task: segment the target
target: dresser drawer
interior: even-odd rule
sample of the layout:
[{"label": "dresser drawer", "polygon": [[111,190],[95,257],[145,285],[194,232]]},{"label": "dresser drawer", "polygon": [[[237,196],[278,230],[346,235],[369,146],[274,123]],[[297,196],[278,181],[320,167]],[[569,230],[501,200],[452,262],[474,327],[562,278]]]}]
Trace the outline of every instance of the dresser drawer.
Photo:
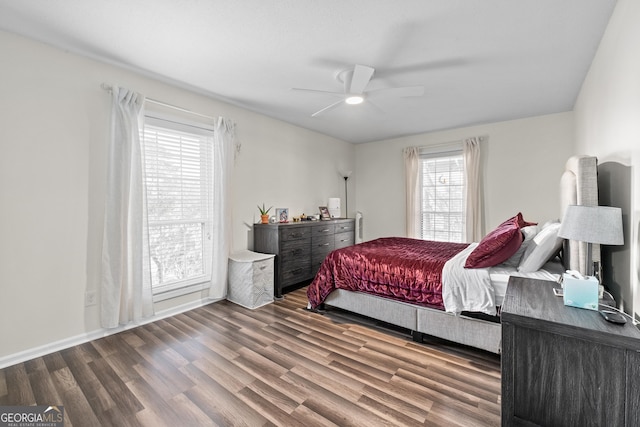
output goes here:
[{"label": "dresser drawer", "polygon": [[348,222],[340,223],[335,224],[335,233],[337,234],[345,232],[353,232],[355,228],[355,224],[352,220],[352,222]]},{"label": "dresser drawer", "polygon": [[[310,277],[311,257],[311,242],[310,233],[304,238],[299,238],[295,240],[286,240],[281,242],[280,259],[279,257],[280,268],[280,286],[283,287],[295,284],[308,279]],[[290,231],[293,233],[297,233],[300,229]],[[308,227],[301,230],[309,231]]]},{"label": "dresser drawer", "polygon": [[309,279],[310,275],[311,260],[309,256],[302,257],[281,261],[281,272],[280,270],[282,285],[283,286],[294,284]]},{"label": "dresser drawer", "polygon": [[335,238],[333,234],[332,235],[322,236],[313,236],[312,240],[311,249],[312,257],[318,254],[322,255],[326,255],[334,249],[335,245]]},{"label": "dresser drawer", "polygon": [[312,254],[311,269],[311,276],[315,276],[320,268],[327,255],[328,254],[322,253],[317,253],[313,255]]},{"label": "dresser drawer", "polygon": [[323,261],[330,252],[334,250],[335,246],[335,235],[329,235],[327,236],[314,236],[312,241],[311,273],[313,277],[317,272],[319,268]]},{"label": "dresser drawer", "polygon": [[303,239],[311,237],[311,227],[298,227],[286,228],[286,227],[280,230],[280,241],[283,242]]},{"label": "dresser drawer", "polygon": [[335,225],[333,224],[324,224],[313,227],[313,237],[325,235],[333,235],[335,232]]},{"label": "dresser drawer", "polygon": [[310,274],[311,258],[310,238],[299,240],[295,240],[282,242],[282,246],[279,259],[280,267],[281,286],[286,286],[300,282],[309,278]]},{"label": "dresser drawer", "polygon": [[354,244],[354,233],[352,232],[347,232],[343,233],[335,234],[334,247],[336,249],[340,249]]},{"label": "dresser drawer", "polygon": [[310,243],[310,239],[303,239],[299,240],[285,241],[281,243],[280,256],[281,263],[286,260],[293,259],[300,257],[309,257],[311,253]]}]

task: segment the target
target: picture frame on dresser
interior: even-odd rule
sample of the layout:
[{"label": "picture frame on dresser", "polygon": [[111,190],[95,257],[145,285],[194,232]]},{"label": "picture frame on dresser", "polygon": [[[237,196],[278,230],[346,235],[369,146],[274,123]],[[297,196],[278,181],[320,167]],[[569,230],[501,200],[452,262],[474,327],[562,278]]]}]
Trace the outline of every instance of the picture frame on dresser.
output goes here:
[{"label": "picture frame on dresser", "polygon": [[277,208],[276,211],[276,218],[277,222],[282,223],[287,223],[288,221],[288,208]]},{"label": "picture frame on dresser", "polygon": [[330,220],[331,218],[331,216],[329,212],[328,207],[324,206],[320,206],[319,208],[320,214],[320,219],[323,220]]}]

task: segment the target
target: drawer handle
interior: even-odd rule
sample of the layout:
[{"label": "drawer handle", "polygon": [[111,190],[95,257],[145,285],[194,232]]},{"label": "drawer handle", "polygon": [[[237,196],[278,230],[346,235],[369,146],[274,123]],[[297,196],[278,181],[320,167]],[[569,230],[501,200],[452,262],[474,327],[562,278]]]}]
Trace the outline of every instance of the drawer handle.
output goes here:
[{"label": "drawer handle", "polygon": [[261,266],[259,268],[260,270],[264,270],[268,267],[265,265]]},{"label": "drawer handle", "polygon": [[325,244],[320,244],[318,245],[319,247],[324,246],[329,246],[329,243],[323,243]]},{"label": "drawer handle", "polygon": [[290,237],[296,238],[297,237],[303,237],[304,234],[302,233],[290,233],[289,236]]},{"label": "drawer handle", "polygon": [[298,255],[302,253],[303,251],[304,250],[299,248],[292,251],[293,256],[294,255]]},{"label": "drawer handle", "polygon": [[341,242],[345,242],[349,241],[349,239],[342,239]]},{"label": "drawer handle", "polygon": [[324,230],[320,230],[320,232],[328,232],[331,230],[327,229],[322,229]]}]

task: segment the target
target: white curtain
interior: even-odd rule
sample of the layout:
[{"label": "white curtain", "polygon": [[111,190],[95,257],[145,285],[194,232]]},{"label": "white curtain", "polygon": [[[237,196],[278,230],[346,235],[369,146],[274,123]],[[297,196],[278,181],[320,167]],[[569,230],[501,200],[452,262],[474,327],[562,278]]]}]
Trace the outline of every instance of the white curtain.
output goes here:
[{"label": "white curtain", "polygon": [[226,296],[227,282],[228,259],[232,240],[232,202],[231,198],[233,182],[232,183],[235,151],[236,146],[235,125],[233,121],[219,117],[215,126],[214,139],[214,223],[212,227],[213,241],[212,277],[209,288],[209,299],[219,299]]},{"label": "white curtain", "polygon": [[105,208],[102,260],[101,295],[101,323],[104,328],[113,328],[119,325],[138,321],[153,314],[150,269],[144,264],[149,260],[145,255],[148,247],[143,167],[143,152],[140,142],[140,132],[144,96],[123,88],[114,86],[111,91],[112,97],[111,132],[109,144],[107,186]]},{"label": "white curtain", "polygon": [[404,149],[406,190],[406,236],[412,238],[421,238],[419,229],[420,219],[420,212],[421,208],[419,205],[420,198],[419,187],[419,174],[420,170],[419,163],[419,147],[408,147]]},{"label": "white curtain", "polygon": [[465,169],[466,184],[465,187],[465,208],[466,216],[465,225],[467,242],[479,242],[483,236],[483,222],[481,192],[480,155],[480,138],[474,137],[463,140],[463,154]]}]

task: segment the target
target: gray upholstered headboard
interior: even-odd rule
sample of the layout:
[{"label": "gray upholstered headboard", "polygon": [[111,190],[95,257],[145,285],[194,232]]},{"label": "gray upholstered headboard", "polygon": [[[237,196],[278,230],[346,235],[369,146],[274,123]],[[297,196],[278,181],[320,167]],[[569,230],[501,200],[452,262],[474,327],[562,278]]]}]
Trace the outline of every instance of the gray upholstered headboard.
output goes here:
[{"label": "gray upholstered headboard", "polygon": [[[561,207],[562,209],[560,218],[563,218],[567,205],[575,205],[598,206],[597,158],[590,156],[573,156],[566,161],[565,171],[562,176],[561,181]],[[585,263],[586,255],[586,243],[575,241],[565,241],[563,249],[564,257],[564,262],[567,269],[579,270],[583,275],[587,272]],[[600,250],[599,245],[593,245],[593,249],[592,257],[594,262],[600,261]]]}]

